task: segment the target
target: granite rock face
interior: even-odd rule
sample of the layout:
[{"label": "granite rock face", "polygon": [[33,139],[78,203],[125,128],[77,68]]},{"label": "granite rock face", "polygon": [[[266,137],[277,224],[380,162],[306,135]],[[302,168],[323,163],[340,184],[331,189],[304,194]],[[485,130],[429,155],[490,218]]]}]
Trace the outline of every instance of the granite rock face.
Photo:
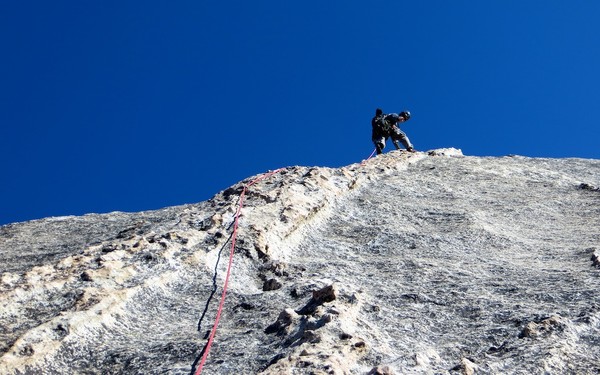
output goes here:
[{"label": "granite rock face", "polygon": [[240,195],[247,185],[237,236],[232,274],[221,320],[203,374],[485,374],[600,373],[600,160],[509,157],[466,157],[457,149],[442,149],[424,153],[391,152],[344,168],[288,167],[248,187],[255,175],[200,203],[140,213],[115,213],[46,219],[0,226],[0,374],[192,374],[213,323],[222,290]]}]

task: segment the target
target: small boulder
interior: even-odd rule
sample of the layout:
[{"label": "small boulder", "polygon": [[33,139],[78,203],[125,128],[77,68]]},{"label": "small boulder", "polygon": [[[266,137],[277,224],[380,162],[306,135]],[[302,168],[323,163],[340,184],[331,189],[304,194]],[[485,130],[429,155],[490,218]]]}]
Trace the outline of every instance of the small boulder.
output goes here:
[{"label": "small boulder", "polygon": [[591,259],[593,266],[600,268],[600,251],[595,248],[590,248],[589,251],[592,252]]},{"label": "small boulder", "polygon": [[266,280],[263,284],[263,288],[262,286],[263,291],[271,291],[279,289],[283,286],[282,285],[280,282],[273,278]]},{"label": "small boulder", "polygon": [[578,186],[580,190],[595,191],[600,191],[600,188],[595,186],[591,184],[586,183],[582,183]]},{"label": "small boulder", "polygon": [[289,308],[282,311],[279,315],[276,321],[270,325],[264,330],[266,334],[276,333],[281,334],[286,334],[288,329],[294,322],[299,320],[299,315],[292,309]]},{"label": "small boulder", "polygon": [[558,330],[562,330],[565,326],[560,317],[558,316],[552,316],[547,318],[543,319],[538,322],[533,321],[528,323],[525,327],[520,333],[519,338],[534,338],[542,335],[543,334],[552,332]]},{"label": "small boulder", "polygon": [[389,366],[378,366],[373,368],[366,374],[369,375],[394,375],[394,373],[390,368]]},{"label": "small boulder", "polygon": [[332,302],[338,298],[338,291],[334,283],[319,290],[315,290],[310,301],[303,308],[298,311],[298,314],[304,315],[308,315],[312,314],[316,311],[318,307],[327,302]]},{"label": "small boulder", "polygon": [[333,284],[316,291],[313,291],[313,297],[312,295],[313,300],[319,304],[322,304],[326,302],[331,302],[337,299],[338,292],[334,284]]}]

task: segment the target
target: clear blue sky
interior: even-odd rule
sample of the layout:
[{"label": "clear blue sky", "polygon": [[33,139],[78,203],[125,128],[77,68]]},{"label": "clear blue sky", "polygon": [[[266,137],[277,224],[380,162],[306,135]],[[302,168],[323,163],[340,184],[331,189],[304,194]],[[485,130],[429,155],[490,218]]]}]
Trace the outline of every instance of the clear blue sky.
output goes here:
[{"label": "clear blue sky", "polygon": [[443,147],[460,147],[465,155],[600,158],[598,113],[600,108],[600,1],[298,1],[22,1],[4,1],[0,6],[0,111],[1,135],[0,224],[52,216],[118,211],[139,211],[206,200],[244,178],[276,168],[295,165],[337,167],[361,161],[372,153],[370,120],[377,106],[387,112],[412,111],[413,118],[402,127],[419,151]]}]

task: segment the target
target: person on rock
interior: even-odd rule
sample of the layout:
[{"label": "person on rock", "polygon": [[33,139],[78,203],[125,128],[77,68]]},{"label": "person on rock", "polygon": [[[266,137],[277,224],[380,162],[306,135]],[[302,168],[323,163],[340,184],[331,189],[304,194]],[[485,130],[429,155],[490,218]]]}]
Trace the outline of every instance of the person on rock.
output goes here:
[{"label": "person on rock", "polygon": [[414,148],[409,139],[404,132],[400,130],[398,124],[406,121],[410,119],[410,111],[403,111],[398,114],[393,113],[389,114],[384,114],[380,108],[376,108],[376,115],[372,119],[372,140],[375,145],[377,154],[381,154],[386,144],[387,139],[391,138],[394,145],[397,150],[401,148],[398,143],[399,140],[408,152],[415,152]]}]

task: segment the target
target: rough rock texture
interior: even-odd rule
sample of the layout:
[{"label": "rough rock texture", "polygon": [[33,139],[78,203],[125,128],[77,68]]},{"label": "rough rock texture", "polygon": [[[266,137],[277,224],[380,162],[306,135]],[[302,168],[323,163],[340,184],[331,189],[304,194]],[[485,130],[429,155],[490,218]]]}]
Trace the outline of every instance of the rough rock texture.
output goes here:
[{"label": "rough rock texture", "polygon": [[[337,169],[290,167],[249,187],[241,217],[229,291],[220,324],[203,373],[210,374],[527,374],[600,373],[600,160],[510,157],[494,158],[466,157],[453,148],[425,153],[390,152],[364,162]],[[243,187],[255,178],[249,178],[202,203],[133,214],[117,213],[45,219],[0,227],[0,374],[191,374],[213,324],[225,274],[235,212]]]}]

